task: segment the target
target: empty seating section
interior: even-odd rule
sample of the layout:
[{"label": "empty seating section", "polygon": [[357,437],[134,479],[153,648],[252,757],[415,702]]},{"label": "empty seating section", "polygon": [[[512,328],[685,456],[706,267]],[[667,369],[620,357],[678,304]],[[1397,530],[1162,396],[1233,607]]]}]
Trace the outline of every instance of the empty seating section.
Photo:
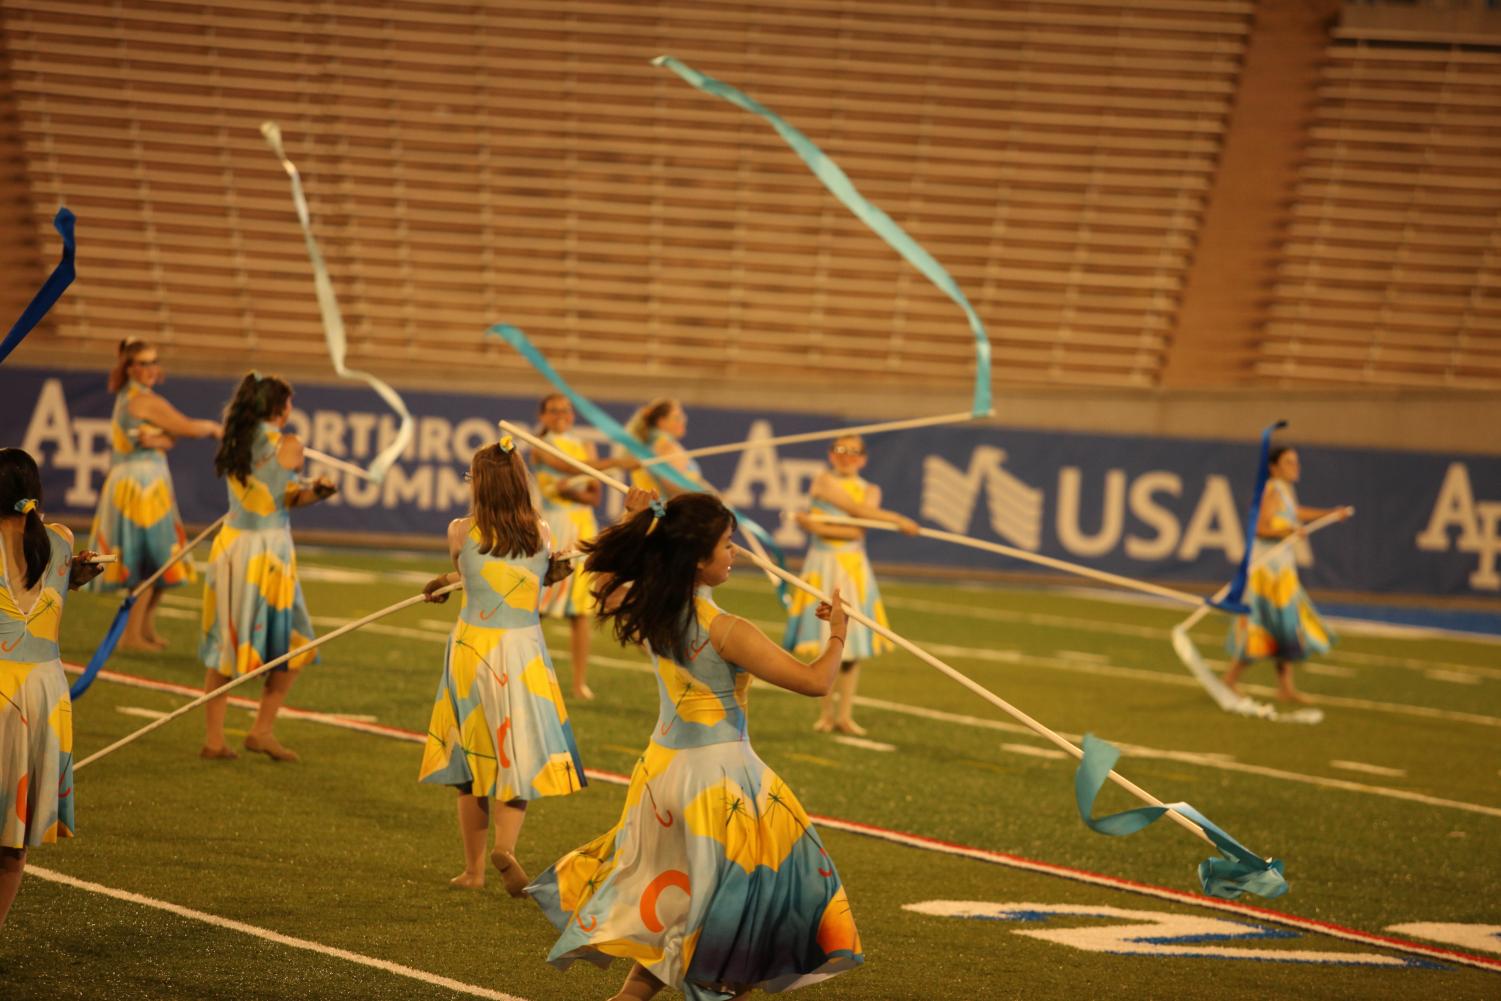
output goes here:
[{"label": "empty seating section", "polygon": [[1313,383],[1501,389],[1501,190],[1496,167],[1501,161],[1501,47],[1363,38],[1344,28],[1331,41],[1308,145],[1256,369],[1260,378],[1288,385]]},{"label": "empty seating section", "polygon": [[[308,263],[283,174],[257,128],[275,118],[303,177],[351,337],[351,363],[400,378],[506,377],[525,365],[481,332],[497,320],[523,326],[564,371],[664,388],[676,379],[820,384],[842,377],[963,391],[971,379],[972,341],[961,312],[836,203],[765,124],[648,65],[667,52],[762,99],[839,160],[860,188],[947,265],[991,328],[1000,382],[1151,387],[1161,369],[1237,80],[1253,4],[1231,0],[1075,0],[1070,3],[768,0],[708,6],[687,0],[438,4],[393,2],[7,0],[0,14],[38,232],[62,199],[80,215],[80,282],[59,307],[49,346],[104,355],[124,332],[160,338],[178,364],[243,358],[243,365],[316,367],[324,349]],[[1375,307],[1406,337],[1463,337],[1461,277],[1491,250],[1478,244],[1495,193],[1481,185],[1484,108],[1463,103],[1494,62],[1402,63],[1451,104],[1413,107],[1417,126],[1364,118],[1330,120],[1304,184],[1330,206],[1296,221],[1303,258],[1289,262],[1274,330],[1302,366],[1310,349],[1359,352],[1363,345],[1305,330],[1358,330]],[[1453,117],[1471,131],[1422,169],[1421,199],[1404,196],[1398,160],[1346,161],[1343,149],[1412,149],[1369,136],[1449,129]],[[1353,49],[1331,64],[1331,105],[1368,115],[1381,106]],[[1388,267],[1412,276],[1410,300],[1367,305],[1361,277]],[[1306,254],[1344,243],[1381,252],[1339,259],[1337,278]],[[1355,181],[1393,198],[1341,197]]]}]

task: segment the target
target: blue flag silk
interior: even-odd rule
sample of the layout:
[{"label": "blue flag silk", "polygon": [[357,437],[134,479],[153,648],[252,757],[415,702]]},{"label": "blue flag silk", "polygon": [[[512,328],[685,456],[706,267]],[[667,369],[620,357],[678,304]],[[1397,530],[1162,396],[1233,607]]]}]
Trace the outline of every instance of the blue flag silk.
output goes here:
[{"label": "blue flag silk", "polygon": [[1283,861],[1262,859],[1186,803],[1141,807],[1093,820],[1092,813],[1094,801],[1120,755],[1118,748],[1087,733],[1082,742],[1084,755],[1075,774],[1075,796],[1081,819],[1094,832],[1114,836],[1125,836],[1136,832],[1156,821],[1170,809],[1197,823],[1220,850],[1223,856],[1204,860],[1197,869],[1204,893],[1222,899],[1234,899],[1248,892],[1264,898],[1274,898],[1286,893],[1289,887],[1283,875]]},{"label": "blue flag silk", "polygon": [[314,275],[315,291],[330,358],[339,377],[364,381],[401,417],[398,433],[390,444],[376,455],[368,468],[368,475],[378,483],[414,438],[414,424],[412,416],[401,398],[392,387],[372,374],[346,368],[347,337],[329,272],[312,230],[310,212],[304,193],[299,172],[284,150],[280,130],[276,123],[267,121],[261,125],[262,134],[279,159],[290,180],[292,196]]},{"label": "blue flag silk", "polygon": [[84,670],[74,681],[70,688],[70,699],[78,700],[90,686],[115,649],[126,625],[130,611],[137,599],[133,594],[127,593],[105,636],[87,664]]},{"label": "blue flag silk", "polygon": [[1247,513],[1245,545],[1243,555],[1225,597],[1218,601],[1208,601],[1211,605],[1233,614],[1244,615],[1249,613],[1249,608],[1243,600],[1262,501],[1269,474],[1269,456],[1271,439],[1274,432],[1287,426],[1287,421],[1279,420],[1263,429],[1255,485]]},{"label": "blue flag silk", "polygon": [[74,213],[62,206],[54,216],[53,225],[62,238],[63,248],[60,261],[16,321],[0,346],[0,364],[4,361],[47,313],[76,277],[75,262]]},{"label": "blue flag silk", "polygon": [[[568,384],[520,329],[511,324],[493,324],[486,335],[500,337],[513,347],[541,374],[572,402],[575,409],[589,423],[605,433],[616,443],[638,459],[645,460],[656,458],[655,453],[632,435],[610,415]],[[742,529],[754,537],[770,554],[775,563],[783,569],[787,569],[785,553],[764,528],[741,512],[730,507]],[[703,492],[705,485],[688,477],[669,463],[664,462],[653,465],[653,473],[686,491]],[[786,584],[778,581],[777,592],[784,606],[790,605],[790,596]]]},{"label": "blue flag silk", "polygon": [[670,56],[665,55],[652,59],[652,65],[669,69],[698,90],[729,102],[767,121],[829,191],[857,217],[961,308],[966,316],[975,341],[976,366],[971,415],[979,419],[992,412],[991,346],[983,323],[963,292],[945,268],[882,210],[863,196],[838,164],[802,133],[771,110],[731,85],[705,75]]}]

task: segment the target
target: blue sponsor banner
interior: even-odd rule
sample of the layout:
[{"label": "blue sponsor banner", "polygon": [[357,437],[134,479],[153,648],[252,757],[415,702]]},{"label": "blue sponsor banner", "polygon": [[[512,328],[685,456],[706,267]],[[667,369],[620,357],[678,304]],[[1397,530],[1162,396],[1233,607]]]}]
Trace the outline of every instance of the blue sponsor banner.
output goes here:
[{"label": "blue sponsor banner", "polygon": [[[865,477],[884,488],[883,506],[918,517],[923,523],[1132,576],[1191,581],[1227,581],[1246,538],[1242,521],[1254,480],[1255,433],[1276,414],[1249,414],[1244,442],[1113,436],[971,426],[927,428],[871,438]],[[1304,446],[1299,499],[1308,506],[1356,505],[1357,517],[1317,535],[1301,554],[1309,586],[1367,592],[1501,597],[1501,462],[1492,457]],[[498,419],[534,420],[537,398],[404,392],[418,423],[414,443],[382,483],[373,485],[340,473],[341,496],[295,514],[298,528],[441,537],[447,521],[467,510],[463,471],[473,450],[494,439]],[[48,513],[90,516],[109,463],[109,397],[103,374],[5,367],[0,373],[0,410],[11,439],[42,462]],[[825,442],[780,448],[762,447],[701,461],[706,475],[735,504],[766,524],[789,551],[799,551],[806,538],[782,513],[803,508],[812,478],[824,467]],[[315,448],[363,465],[396,433],[397,421],[363,388],[317,384],[298,387],[291,429]],[[693,408],[686,447],[827,428],[827,415]],[[212,473],[212,441],[181,441],[169,454],[180,505],[188,522],[209,522],[226,508],[225,487]],[[878,532],[869,541],[875,560],[956,568],[1015,569],[1023,565],[976,551]],[[177,408],[193,416],[216,415],[234,390],[232,380],[180,377],[160,389]],[[605,409],[625,420],[631,407],[611,404]]]}]

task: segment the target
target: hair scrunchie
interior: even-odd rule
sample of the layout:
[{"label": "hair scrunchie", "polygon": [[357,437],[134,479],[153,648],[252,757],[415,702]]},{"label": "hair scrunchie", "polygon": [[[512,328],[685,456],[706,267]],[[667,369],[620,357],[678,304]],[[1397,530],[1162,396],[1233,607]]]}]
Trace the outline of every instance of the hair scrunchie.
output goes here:
[{"label": "hair scrunchie", "polygon": [[652,520],[645,534],[649,535],[656,530],[659,522],[665,517],[667,512],[665,504],[661,500],[653,498],[650,502],[650,510],[652,513]]},{"label": "hair scrunchie", "polygon": [[514,451],[514,442],[512,436],[507,435],[500,438],[498,444],[503,453],[510,454]]},{"label": "hair scrunchie", "polygon": [[24,498],[15,502],[14,509],[17,513],[23,514],[28,514],[35,510],[38,506],[38,500],[30,498]]}]

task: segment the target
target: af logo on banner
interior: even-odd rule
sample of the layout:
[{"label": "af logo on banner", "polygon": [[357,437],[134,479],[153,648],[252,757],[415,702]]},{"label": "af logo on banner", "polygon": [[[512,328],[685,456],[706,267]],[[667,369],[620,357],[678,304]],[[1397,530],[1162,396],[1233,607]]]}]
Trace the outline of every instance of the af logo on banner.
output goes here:
[{"label": "af logo on banner", "polygon": [[[1453,461],[1448,467],[1426,527],[1415,539],[1417,547],[1425,552],[1449,552],[1451,545],[1460,552],[1478,555],[1477,567],[1467,578],[1473,590],[1501,591],[1501,575],[1498,571],[1497,559],[1501,549],[1501,500],[1475,501],[1467,464]],[[1451,541],[1449,530],[1452,526],[1459,529],[1457,536]]]},{"label": "af logo on banner", "polygon": [[987,502],[990,526],[998,536],[1021,548],[1036,552],[1041,546],[1044,492],[1030,486],[1002,468],[1006,452],[994,447],[981,445],[973,450],[968,471],[962,472],[939,456],[929,454],[924,458],[921,516],[953,532],[966,533],[972,519],[977,496],[983,486]]}]

